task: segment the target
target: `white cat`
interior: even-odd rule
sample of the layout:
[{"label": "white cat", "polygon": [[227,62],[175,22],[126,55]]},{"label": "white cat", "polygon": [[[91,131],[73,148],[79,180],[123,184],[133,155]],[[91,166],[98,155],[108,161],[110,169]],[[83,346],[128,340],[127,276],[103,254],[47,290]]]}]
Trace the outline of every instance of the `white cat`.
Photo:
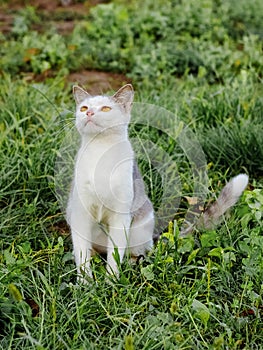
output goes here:
[{"label": "white cat", "polygon": [[86,274],[91,275],[89,265],[92,249],[107,254],[107,263],[109,272],[117,273],[118,267],[113,255],[116,247],[121,261],[127,248],[132,256],[138,256],[151,249],[153,243],[152,238],[154,226],[154,215],[152,205],[145,193],[143,181],[139,172],[134,158],[134,154],[128,136],[128,126],[130,118],[130,112],[134,93],[131,85],[126,85],[111,97],[101,96],[93,97],[76,85],[73,89],[77,107],[76,112],[76,126],[81,136],[81,145],[77,157],[73,185],[68,205],[67,216],[71,228],[75,259],[79,274],[83,270]]},{"label": "white cat", "polygon": [[[81,136],[81,146],[78,152],[76,160],[74,178],[67,210],[67,219],[70,224],[77,270],[79,275],[91,277],[90,260],[92,252],[107,253],[107,268],[109,272],[118,275],[118,265],[115,258],[117,249],[120,263],[125,253],[129,253],[132,257],[143,255],[150,250],[153,244],[154,218],[153,206],[145,192],[144,184],[136,163],[133,150],[128,137],[128,128],[134,93],[132,85],[128,84],[119,89],[113,96],[92,96],[78,86],[72,87],[76,103],[76,126]],[[204,212],[197,225],[209,228],[230,207],[235,204],[248,183],[248,177],[242,174],[231,180],[222,191],[217,201]]]}]

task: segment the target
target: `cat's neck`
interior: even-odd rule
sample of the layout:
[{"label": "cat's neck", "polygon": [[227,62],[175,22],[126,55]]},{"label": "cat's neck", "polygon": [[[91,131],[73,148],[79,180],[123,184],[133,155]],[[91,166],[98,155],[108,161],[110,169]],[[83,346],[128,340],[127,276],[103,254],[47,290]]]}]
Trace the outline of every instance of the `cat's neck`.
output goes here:
[{"label": "cat's neck", "polygon": [[86,147],[89,144],[114,144],[125,141],[128,141],[128,134],[127,125],[123,125],[116,127],[108,128],[97,133],[91,134],[87,134],[81,135],[81,145]]}]

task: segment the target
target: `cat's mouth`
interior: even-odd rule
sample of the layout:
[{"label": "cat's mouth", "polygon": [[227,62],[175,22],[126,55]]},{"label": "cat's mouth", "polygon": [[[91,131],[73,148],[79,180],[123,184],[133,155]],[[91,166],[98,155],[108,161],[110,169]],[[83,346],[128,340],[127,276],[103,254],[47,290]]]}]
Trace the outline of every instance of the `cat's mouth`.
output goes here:
[{"label": "cat's mouth", "polygon": [[85,120],[84,127],[85,127],[90,124],[91,125],[100,126],[93,120],[95,119],[88,118]]}]

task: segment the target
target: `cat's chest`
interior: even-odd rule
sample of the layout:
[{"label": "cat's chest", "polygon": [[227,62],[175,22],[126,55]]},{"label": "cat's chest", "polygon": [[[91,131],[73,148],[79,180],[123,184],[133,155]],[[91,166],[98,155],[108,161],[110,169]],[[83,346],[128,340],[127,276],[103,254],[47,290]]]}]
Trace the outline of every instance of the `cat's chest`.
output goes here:
[{"label": "cat's chest", "polygon": [[108,144],[91,144],[80,149],[78,154],[75,171],[75,184],[82,195],[92,197],[92,201],[98,197],[103,198],[112,198],[116,196],[121,197],[123,191],[130,191],[130,188],[133,187],[132,180],[133,156],[133,152],[129,142],[118,142],[120,143]]},{"label": "cat's chest", "polygon": [[88,192],[90,196],[90,194],[99,190],[100,192],[100,188],[103,187],[105,188],[107,181],[107,177],[110,172],[110,169],[106,169],[105,165],[102,167],[100,160],[103,155],[103,152],[98,152],[98,150],[95,152],[90,152],[90,150],[85,150],[85,152],[80,154],[77,159],[76,167],[75,172],[75,180],[76,184],[81,192]]}]

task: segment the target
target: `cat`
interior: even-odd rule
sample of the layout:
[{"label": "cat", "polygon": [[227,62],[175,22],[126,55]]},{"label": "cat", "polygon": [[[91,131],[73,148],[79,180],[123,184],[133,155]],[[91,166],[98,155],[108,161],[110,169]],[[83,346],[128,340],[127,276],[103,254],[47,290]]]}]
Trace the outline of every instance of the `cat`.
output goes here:
[{"label": "cat", "polygon": [[[131,257],[137,257],[146,253],[152,248],[154,235],[154,211],[153,206],[145,191],[144,183],[136,162],[135,157],[128,135],[128,128],[131,116],[131,111],[134,95],[132,84],[127,84],[122,87],[112,96],[93,96],[78,86],[73,86],[73,93],[76,104],[76,115],[75,124],[81,138],[81,145],[77,154],[73,181],[67,208],[67,220],[70,226],[77,272],[81,279],[85,282],[87,277],[92,277],[92,272],[90,266],[90,259],[93,251],[107,255],[107,271],[118,276],[118,263],[122,262],[124,255],[128,252]],[[248,182],[248,175],[240,174],[231,180],[223,189],[216,202],[209,207],[200,217],[196,223],[197,227],[211,228],[227,210],[237,202]],[[182,235],[190,232],[182,232]]]}]

